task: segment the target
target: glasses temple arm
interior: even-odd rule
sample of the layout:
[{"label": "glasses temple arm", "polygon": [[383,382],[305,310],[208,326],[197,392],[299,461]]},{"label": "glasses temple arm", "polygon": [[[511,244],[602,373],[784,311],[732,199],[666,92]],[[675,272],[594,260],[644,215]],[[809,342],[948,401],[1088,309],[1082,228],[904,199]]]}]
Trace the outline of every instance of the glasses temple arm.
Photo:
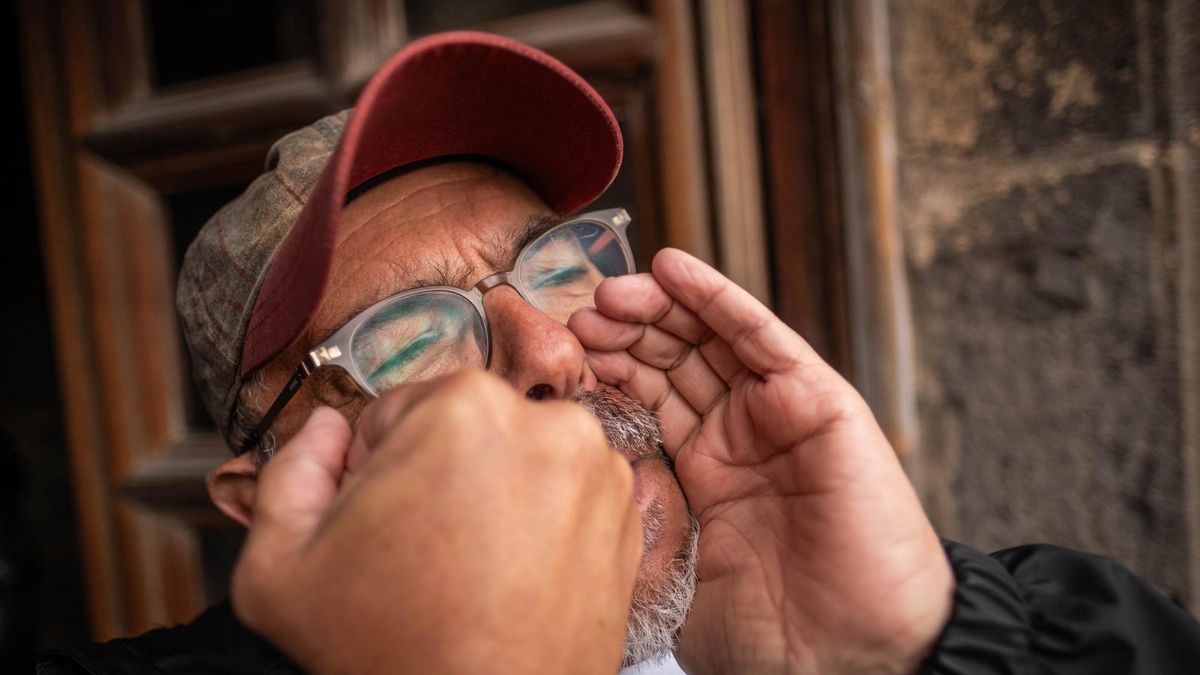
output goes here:
[{"label": "glasses temple arm", "polygon": [[303,383],[312,370],[306,360],[299,366],[259,423],[251,433],[242,443],[239,449],[239,454],[247,452],[255,447],[269,430],[275,418],[292,398]]}]

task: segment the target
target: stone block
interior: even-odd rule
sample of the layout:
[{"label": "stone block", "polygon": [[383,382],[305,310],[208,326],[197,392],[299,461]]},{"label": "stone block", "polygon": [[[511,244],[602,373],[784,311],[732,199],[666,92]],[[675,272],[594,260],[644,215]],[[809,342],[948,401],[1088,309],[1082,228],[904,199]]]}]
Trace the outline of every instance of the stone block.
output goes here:
[{"label": "stone block", "polygon": [[910,282],[918,362],[918,384],[922,434],[919,487],[932,500],[941,528],[987,550],[1040,540],[1117,557],[1171,596],[1187,597],[1187,538],[1181,439],[1178,327],[1175,312],[1176,278],[1163,262],[1172,242],[1154,226],[1148,169],[1130,161],[1062,179],[1056,183],[1020,186],[970,205],[932,235],[928,254],[910,260]]},{"label": "stone block", "polygon": [[1080,137],[1103,141],[1150,137],[1165,131],[1164,108],[1157,89],[1149,85],[1162,79],[1162,41],[1145,38],[1162,19],[1161,4],[1108,0],[1057,0],[1053,2],[1015,2],[1000,0],[896,0],[890,4],[900,139],[906,152],[951,155],[1033,154]]}]

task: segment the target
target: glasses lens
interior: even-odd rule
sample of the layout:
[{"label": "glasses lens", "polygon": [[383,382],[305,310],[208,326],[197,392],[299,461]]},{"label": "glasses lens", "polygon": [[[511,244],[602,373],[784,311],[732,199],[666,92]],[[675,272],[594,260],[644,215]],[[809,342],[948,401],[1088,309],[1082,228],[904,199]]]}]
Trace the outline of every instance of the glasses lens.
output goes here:
[{"label": "glasses lens", "polygon": [[631,272],[621,240],[614,230],[599,222],[584,221],[564,225],[550,231],[532,244],[518,266],[520,282],[531,302],[548,315],[563,322],[577,309],[594,306],[593,294],[596,288],[604,278],[627,274]]},{"label": "glasses lens", "polygon": [[427,379],[467,367],[482,367],[486,364],[487,340],[482,319],[470,301],[460,295],[446,291],[428,291],[398,299],[378,309],[355,333],[351,343],[351,356],[362,377],[376,394],[403,383]]}]

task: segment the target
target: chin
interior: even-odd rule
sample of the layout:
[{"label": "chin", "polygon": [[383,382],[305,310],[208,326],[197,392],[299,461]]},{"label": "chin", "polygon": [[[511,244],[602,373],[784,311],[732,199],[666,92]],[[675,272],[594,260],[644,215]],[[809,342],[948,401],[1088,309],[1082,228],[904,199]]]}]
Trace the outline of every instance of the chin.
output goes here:
[{"label": "chin", "polygon": [[629,460],[634,474],[634,498],[641,514],[643,527],[643,556],[634,588],[623,661],[625,666],[662,658],[671,653],[691,605],[696,583],[695,567],[699,532],[697,522],[690,514],[680,485],[667,457],[663,454],[661,430],[654,415],[618,390],[601,384],[594,389],[577,391],[574,400],[592,413],[601,424],[611,447]]},{"label": "chin", "polygon": [[695,568],[698,525],[688,510],[685,498],[672,470],[664,458],[648,458],[634,464],[635,497],[642,515],[644,552],[635,585],[622,666],[662,659],[674,650],[679,632],[690,608],[696,582]]}]

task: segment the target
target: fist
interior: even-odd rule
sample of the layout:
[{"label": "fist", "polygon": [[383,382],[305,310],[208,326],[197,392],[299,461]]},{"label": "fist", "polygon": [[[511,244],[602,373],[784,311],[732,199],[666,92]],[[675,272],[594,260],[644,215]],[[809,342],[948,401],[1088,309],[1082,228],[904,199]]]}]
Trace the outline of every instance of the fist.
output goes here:
[{"label": "fist", "polygon": [[634,578],[641,553],[641,524],[633,498],[629,462],[608,447],[597,421],[575,403],[526,401],[500,379],[477,370],[390,391],[363,411],[354,438],[338,414],[321,409],[265,468],[249,536],[234,576],[233,603],[240,618],[315,672],[614,672],[619,666]]}]

